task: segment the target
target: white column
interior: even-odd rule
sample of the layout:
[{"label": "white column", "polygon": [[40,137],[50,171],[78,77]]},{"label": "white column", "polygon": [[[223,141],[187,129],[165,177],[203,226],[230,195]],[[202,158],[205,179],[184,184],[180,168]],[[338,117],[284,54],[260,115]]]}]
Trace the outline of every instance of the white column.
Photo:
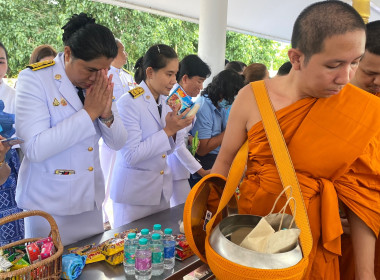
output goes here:
[{"label": "white column", "polygon": [[209,83],[214,76],[224,69],[226,42],[227,11],[228,5],[228,0],[200,0],[199,38],[198,54],[202,60],[204,60],[210,67],[212,72],[210,78],[206,80],[205,85]]}]

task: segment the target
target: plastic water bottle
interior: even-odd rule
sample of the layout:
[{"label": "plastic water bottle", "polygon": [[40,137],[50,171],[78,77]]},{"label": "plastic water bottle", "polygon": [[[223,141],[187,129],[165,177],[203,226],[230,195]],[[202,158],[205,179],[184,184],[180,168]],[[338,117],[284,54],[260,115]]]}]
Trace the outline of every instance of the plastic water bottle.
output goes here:
[{"label": "plastic water bottle", "polygon": [[164,231],[164,237],[163,241],[164,249],[164,268],[167,269],[171,269],[174,267],[175,263],[175,250],[176,242],[174,237],[172,234],[172,229],[167,227]]},{"label": "plastic water bottle", "polygon": [[135,279],[140,280],[147,280],[151,279],[152,273],[152,252],[150,248],[149,249],[148,241],[146,238],[142,238],[140,239],[139,240],[139,245],[137,248],[135,256]]},{"label": "plastic water bottle", "polygon": [[149,247],[151,242],[151,238],[150,234],[149,229],[142,229],[140,233],[140,235],[139,239],[143,238],[147,239],[148,243],[147,243]]},{"label": "plastic water bottle", "polygon": [[152,249],[152,275],[156,276],[161,275],[164,271],[164,246],[163,246],[160,234],[156,233],[155,232],[152,236],[151,251]]},{"label": "plastic water bottle", "polygon": [[125,238],[124,243],[124,258],[123,260],[124,270],[127,275],[134,275],[135,273],[135,258],[136,250],[138,246],[138,241],[136,238],[136,233],[129,233],[127,237]]},{"label": "plastic water bottle", "polygon": [[156,233],[160,234],[161,238],[161,240],[163,239],[163,235],[164,235],[163,231],[161,229],[161,225],[159,224],[154,224],[153,228],[152,235],[155,233]]}]

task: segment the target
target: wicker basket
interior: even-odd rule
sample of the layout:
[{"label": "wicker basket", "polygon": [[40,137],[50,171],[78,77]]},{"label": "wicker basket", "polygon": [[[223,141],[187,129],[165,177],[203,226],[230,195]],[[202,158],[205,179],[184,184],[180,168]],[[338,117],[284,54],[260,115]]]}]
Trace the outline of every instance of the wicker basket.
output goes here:
[{"label": "wicker basket", "polygon": [[[60,279],[62,268],[62,259],[63,249],[57,225],[52,216],[45,212],[37,210],[26,211],[7,216],[1,219],[0,220],[0,226],[9,222],[32,216],[41,216],[49,222],[51,229],[49,236],[52,238],[56,251],[53,255],[43,260],[20,269],[8,272],[0,273],[0,279],[15,280],[30,280],[39,279],[43,280],[52,279]],[[6,249],[17,245],[33,243],[41,238],[30,238],[17,241],[6,245],[0,248],[1,249]]]}]

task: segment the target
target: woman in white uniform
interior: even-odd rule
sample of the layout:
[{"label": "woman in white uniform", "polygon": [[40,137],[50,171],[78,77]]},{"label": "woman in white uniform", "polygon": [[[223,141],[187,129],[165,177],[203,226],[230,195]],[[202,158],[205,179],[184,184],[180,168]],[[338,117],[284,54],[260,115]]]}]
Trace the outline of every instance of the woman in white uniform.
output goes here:
[{"label": "woman in white uniform", "polygon": [[[125,51],[124,46],[120,40],[116,38],[116,43],[118,47],[118,53],[117,55],[111,64],[110,69],[108,72],[108,75],[113,75],[112,81],[114,84],[113,94],[114,102],[118,100],[124,93],[128,93],[129,90],[134,88],[136,84],[133,79],[132,75],[123,68],[122,68],[127,62],[128,55]],[[104,222],[108,222],[109,218],[108,217],[112,215],[112,204],[110,198],[110,186],[112,171],[113,170],[116,158],[116,152],[108,147],[101,139],[99,144],[100,148],[100,157],[101,165],[105,179],[105,199],[103,203],[103,218]]]},{"label": "woman in white uniform", "polygon": [[139,86],[121,97],[117,103],[118,109],[122,120],[129,134],[126,144],[117,154],[111,182],[111,191],[110,196],[113,202],[113,217],[110,221],[112,227],[114,228],[170,207],[170,198],[172,194],[172,174],[167,162],[167,155],[172,152],[175,147],[174,139],[177,131],[191,124],[193,118],[182,118],[187,112],[180,115],[172,111],[165,101],[167,96],[175,83],[179,65],[177,55],[173,49],[167,45],[159,44],[151,47],[144,56],[137,61],[135,79]]},{"label": "woman in white uniform", "polygon": [[[67,245],[103,231],[102,212],[102,203],[104,199],[104,179],[100,165],[98,141],[101,137],[110,148],[118,150],[125,144],[127,133],[117,112],[116,106],[112,101],[112,76],[107,77],[107,72],[113,59],[117,54],[117,46],[112,32],[104,26],[96,24],[94,19],[82,13],[73,16],[63,28],[64,52],[58,54],[55,60],[33,64],[19,74],[16,92],[16,129],[19,136],[26,141],[21,146],[25,156],[21,165],[16,194],[18,206],[26,210],[42,210],[51,214],[57,222],[63,244]],[[51,227],[43,218],[36,216],[25,219],[25,237],[48,236]]]},{"label": "woman in white uniform", "polygon": [[[193,156],[187,148],[187,144],[189,132],[193,128],[194,119],[193,123],[178,132],[176,139],[176,147],[174,152],[168,156],[168,162],[173,174],[173,193],[170,202],[171,207],[184,203],[190,191],[190,185],[188,181],[190,174],[198,173],[202,177],[208,174],[210,170],[204,170],[201,165]],[[177,76],[178,84],[183,88],[187,95],[193,97],[197,97],[200,92],[203,88],[203,84],[206,78],[210,76],[211,72],[209,66],[196,55],[188,55],[182,59]],[[175,89],[176,85],[172,88]]]}]

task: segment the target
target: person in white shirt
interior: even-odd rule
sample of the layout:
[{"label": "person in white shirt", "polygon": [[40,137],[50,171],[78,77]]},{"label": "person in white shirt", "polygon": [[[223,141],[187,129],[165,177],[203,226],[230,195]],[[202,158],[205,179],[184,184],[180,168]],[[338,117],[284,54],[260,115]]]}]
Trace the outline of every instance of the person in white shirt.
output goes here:
[{"label": "person in white shirt", "polygon": [[[173,193],[170,202],[171,207],[184,203],[190,191],[190,185],[188,181],[190,174],[198,173],[202,177],[208,174],[210,170],[204,170],[201,165],[193,156],[187,148],[189,131],[192,129],[195,119],[194,119],[193,123],[185,128],[177,132],[176,141],[176,147],[174,152],[168,156],[168,163],[172,171],[173,177]],[[179,70],[177,74],[177,79],[178,83],[189,96],[193,97],[197,97],[200,92],[203,88],[203,84],[206,78],[210,76],[211,72],[209,66],[196,55],[189,55],[184,57],[180,63]],[[173,90],[178,86],[174,85]]]},{"label": "person in white shirt", "polygon": [[[118,53],[114,60],[112,61],[108,75],[113,75],[112,82],[114,83],[113,96],[113,101],[115,102],[125,93],[137,86],[131,73],[122,67],[127,63],[128,56],[125,50],[124,46],[120,40],[116,38],[115,40],[118,48]],[[100,160],[103,173],[105,180],[105,198],[103,204],[103,220],[105,224],[103,228],[108,229],[110,224],[108,224],[109,218],[112,214],[112,204],[109,198],[110,194],[110,184],[112,172],[115,163],[116,155],[116,151],[112,150],[106,145],[101,138],[99,142],[100,152]]]},{"label": "person in white shirt", "polygon": [[132,73],[122,67],[127,63],[128,58],[128,54],[125,52],[125,48],[120,39],[115,39],[118,49],[118,53],[114,60],[112,61],[109,72],[109,76],[111,73],[113,76],[112,82],[114,83],[114,89],[113,91],[114,99],[117,100],[125,93],[137,86],[136,82],[134,80]]},{"label": "person in white shirt", "polygon": [[127,142],[122,149],[117,152],[116,160],[112,175],[110,196],[113,203],[113,215],[110,219],[111,226],[115,228],[152,214],[169,208],[173,182],[171,170],[167,163],[167,157],[175,148],[174,140],[178,131],[192,123],[193,117],[183,118],[189,110],[180,115],[173,111],[165,101],[176,81],[176,75],[178,71],[179,63],[176,52],[170,46],[159,44],[149,48],[145,55],[136,62],[135,80],[139,83],[139,87],[131,90],[129,94],[125,94],[116,102],[122,120],[129,134]]},{"label": "person in white shirt", "polygon": [[[83,13],[73,16],[63,28],[64,52],[58,54],[54,60],[34,63],[19,74],[16,90],[16,131],[25,141],[21,146],[24,156],[20,170],[16,192],[16,201],[19,207],[26,210],[42,210],[52,215],[58,225],[63,245],[67,245],[99,233],[103,232],[102,205],[104,198],[104,177],[100,166],[98,142],[101,136],[109,147],[116,150],[121,149],[127,139],[127,134],[112,98],[113,86],[111,77],[107,77],[107,72],[117,53],[117,46],[112,32],[104,26],[95,23],[95,19]],[[50,226],[41,216],[32,216],[25,219],[25,238],[49,236]]]}]

